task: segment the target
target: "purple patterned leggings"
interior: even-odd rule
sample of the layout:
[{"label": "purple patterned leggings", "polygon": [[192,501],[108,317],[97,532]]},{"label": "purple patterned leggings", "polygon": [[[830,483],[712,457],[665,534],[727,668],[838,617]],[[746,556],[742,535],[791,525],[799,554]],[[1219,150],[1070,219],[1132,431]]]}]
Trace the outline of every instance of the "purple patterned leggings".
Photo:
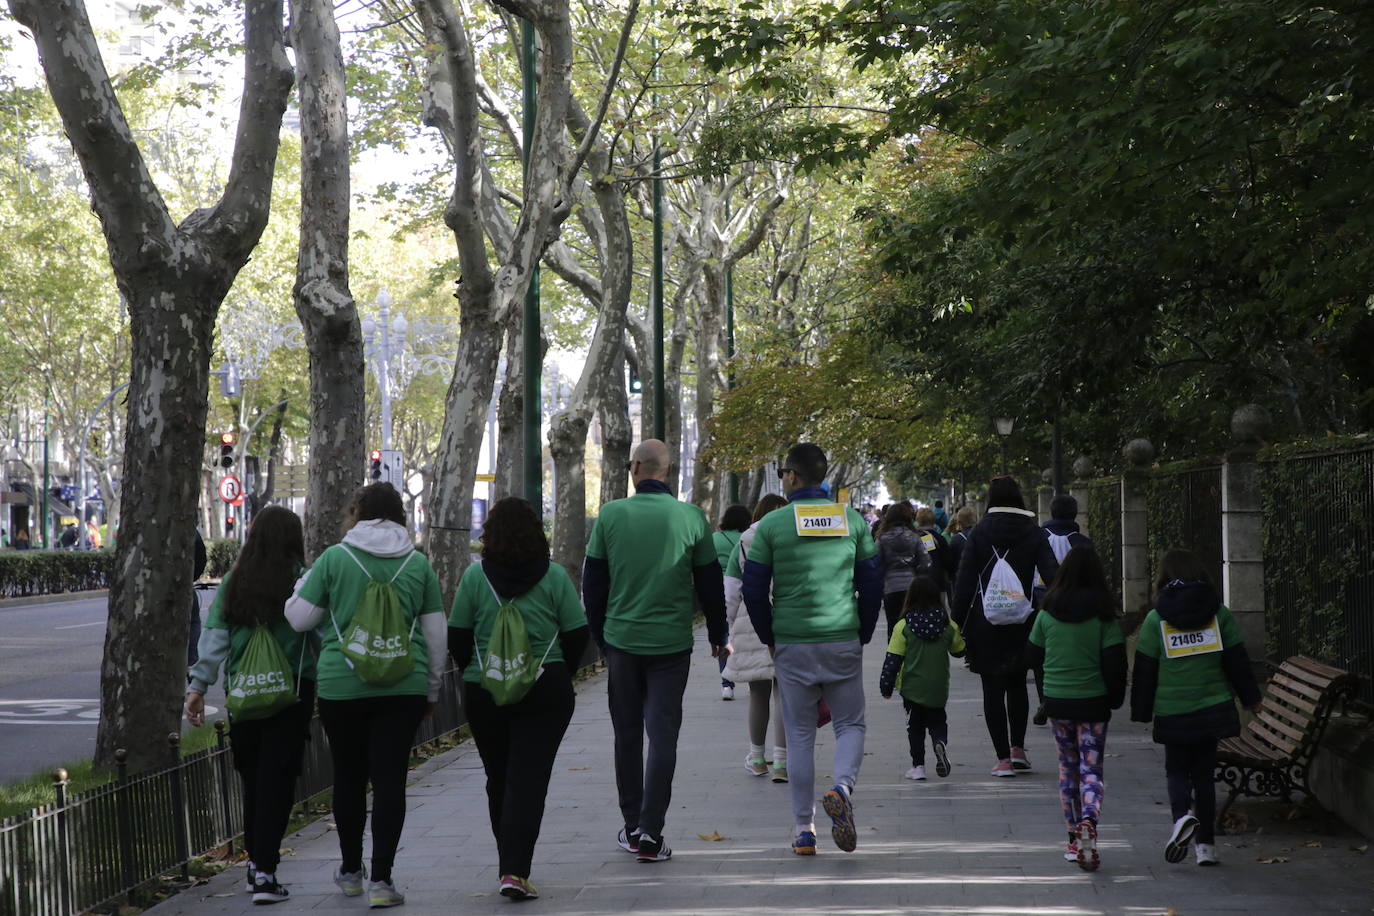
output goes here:
[{"label": "purple patterned leggings", "polygon": [[1084,722],[1052,718],[1049,722],[1058,749],[1060,798],[1065,820],[1071,832],[1083,818],[1097,824],[1104,789],[1103,768],[1107,722]]}]

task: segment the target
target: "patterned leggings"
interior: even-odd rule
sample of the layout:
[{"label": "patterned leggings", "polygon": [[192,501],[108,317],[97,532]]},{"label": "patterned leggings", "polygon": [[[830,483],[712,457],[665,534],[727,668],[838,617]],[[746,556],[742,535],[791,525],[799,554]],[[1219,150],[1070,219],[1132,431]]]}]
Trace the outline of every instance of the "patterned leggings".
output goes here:
[{"label": "patterned leggings", "polygon": [[1067,825],[1071,832],[1083,818],[1097,824],[1104,788],[1102,771],[1108,722],[1081,722],[1064,719],[1050,719],[1049,723],[1057,745],[1059,761],[1059,788],[1062,808]]}]

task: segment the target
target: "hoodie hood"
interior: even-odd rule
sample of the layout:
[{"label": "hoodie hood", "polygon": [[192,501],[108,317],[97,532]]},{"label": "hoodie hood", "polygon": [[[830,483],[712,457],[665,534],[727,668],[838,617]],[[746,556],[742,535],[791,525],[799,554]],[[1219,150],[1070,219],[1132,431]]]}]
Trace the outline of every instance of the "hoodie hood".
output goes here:
[{"label": "hoodie hood", "polygon": [[926,641],[933,641],[939,638],[944,631],[948,620],[942,607],[930,607],[932,608],[908,610],[904,616],[905,621],[917,638]]},{"label": "hoodie hood", "polygon": [[1034,513],[1010,507],[996,507],[988,510],[983,519],[979,521],[974,530],[989,543],[1000,551],[1004,551],[1034,537],[1045,537],[1036,521]]},{"label": "hoodie hood", "polygon": [[532,562],[516,567],[488,559],[481,560],[481,568],[488,581],[499,597],[505,600],[513,599],[530,591],[541,581],[549,569],[550,561],[548,557],[541,557]]},{"label": "hoodie hood", "polygon": [[1185,582],[1174,580],[1165,585],[1156,596],[1155,609],[1163,620],[1180,629],[1191,630],[1200,628],[1212,620],[1221,604],[1220,598],[1212,585],[1204,581]]},{"label": "hoodie hood", "polygon": [[1078,588],[1069,590],[1053,589],[1046,594],[1044,600],[1044,609],[1057,620],[1067,623],[1079,623],[1098,617],[1103,609],[1111,604],[1111,596],[1105,592],[1097,589]]},{"label": "hoodie hood", "polygon": [[358,522],[343,536],[343,543],[366,552],[374,556],[390,558],[405,556],[414,550],[414,544],[409,533],[404,526],[385,519],[373,519]]}]

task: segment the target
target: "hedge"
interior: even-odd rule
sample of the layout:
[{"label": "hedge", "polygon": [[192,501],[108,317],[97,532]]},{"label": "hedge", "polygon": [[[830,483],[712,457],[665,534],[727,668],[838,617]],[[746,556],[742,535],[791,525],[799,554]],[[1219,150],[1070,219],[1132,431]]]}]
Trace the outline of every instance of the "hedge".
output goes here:
[{"label": "hedge", "polygon": [[114,568],[114,550],[106,548],[86,551],[42,550],[6,551],[0,554],[0,597],[22,597],[109,588]]}]

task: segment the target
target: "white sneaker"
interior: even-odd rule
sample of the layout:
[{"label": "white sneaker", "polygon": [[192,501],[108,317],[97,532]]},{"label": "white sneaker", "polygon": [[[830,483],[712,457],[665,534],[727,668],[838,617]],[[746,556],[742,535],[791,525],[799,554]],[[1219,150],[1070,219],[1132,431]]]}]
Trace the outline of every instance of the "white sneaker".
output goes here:
[{"label": "white sneaker", "polygon": [[1213,844],[1195,843],[1195,850],[1196,861],[1199,866],[1214,866],[1220,863],[1216,855]]},{"label": "white sneaker", "polygon": [[353,897],[362,895],[364,890],[363,883],[366,876],[365,868],[349,874],[339,869],[334,875],[333,880],[345,896]]},{"label": "white sneaker", "polygon": [[404,895],[396,889],[393,883],[389,881],[372,881],[369,885],[368,892],[369,908],[376,908],[390,907],[400,905],[406,901]]},{"label": "white sneaker", "polygon": [[733,686],[727,685],[722,685],[721,692],[721,697],[723,701],[732,701],[734,698],[734,690]]},{"label": "white sneaker", "polygon": [[905,774],[905,779],[916,781],[923,781],[927,779],[926,771],[923,765],[918,765],[910,768]]}]

